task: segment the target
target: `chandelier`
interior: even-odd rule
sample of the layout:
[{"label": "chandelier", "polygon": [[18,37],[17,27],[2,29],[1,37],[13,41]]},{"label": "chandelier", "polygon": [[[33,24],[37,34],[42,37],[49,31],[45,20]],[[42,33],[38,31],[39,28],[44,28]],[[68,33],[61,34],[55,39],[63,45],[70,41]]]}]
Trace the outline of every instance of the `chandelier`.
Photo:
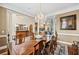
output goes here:
[{"label": "chandelier", "polygon": [[36,20],[41,20],[45,18],[45,15],[42,13],[41,4],[40,2],[40,6],[39,9],[40,7],[39,12],[35,17]]},{"label": "chandelier", "polygon": [[[45,19],[45,15],[42,13],[41,2],[39,5],[39,12],[35,17],[35,22],[36,20],[38,24],[37,29],[37,36],[39,36],[39,35],[40,29],[39,31],[40,26],[40,22],[44,20]],[[42,25],[42,24],[41,23],[41,25]]]}]

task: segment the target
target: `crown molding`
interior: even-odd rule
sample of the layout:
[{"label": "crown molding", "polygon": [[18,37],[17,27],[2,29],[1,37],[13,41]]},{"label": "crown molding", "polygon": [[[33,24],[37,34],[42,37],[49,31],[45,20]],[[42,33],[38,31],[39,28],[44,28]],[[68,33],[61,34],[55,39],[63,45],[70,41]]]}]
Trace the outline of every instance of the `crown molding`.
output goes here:
[{"label": "crown molding", "polygon": [[56,12],[49,14],[46,16],[51,16],[64,13],[76,10],[79,10],[79,5],[75,6],[65,9],[61,10],[60,10]]},{"label": "crown molding", "polygon": [[21,9],[15,7],[8,4],[6,4],[0,3],[0,6],[8,9],[8,10],[15,11],[16,12],[27,16],[33,18],[33,16],[29,13],[27,13]]}]

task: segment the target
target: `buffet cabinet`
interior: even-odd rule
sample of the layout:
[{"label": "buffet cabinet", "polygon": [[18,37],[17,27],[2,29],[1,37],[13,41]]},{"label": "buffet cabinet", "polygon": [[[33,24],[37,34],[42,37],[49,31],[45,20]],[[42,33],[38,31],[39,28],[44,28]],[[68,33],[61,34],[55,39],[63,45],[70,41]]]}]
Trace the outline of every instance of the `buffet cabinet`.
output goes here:
[{"label": "buffet cabinet", "polygon": [[28,37],[29,35],[30,39],[34,39],[34,33],[29,31],[16,31],[16,44],[20,44],[24,42],[25,42],[25,37]]}]

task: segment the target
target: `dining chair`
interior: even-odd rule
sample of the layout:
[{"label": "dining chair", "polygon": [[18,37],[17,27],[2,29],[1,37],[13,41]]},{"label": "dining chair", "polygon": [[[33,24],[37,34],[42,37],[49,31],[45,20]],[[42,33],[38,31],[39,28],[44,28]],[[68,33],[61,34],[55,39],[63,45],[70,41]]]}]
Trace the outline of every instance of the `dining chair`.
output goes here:
[{"label": "dining chair", "polygon": [[78,55],[78,46],[76,45],[70,45],[72,46],[68,46],[68,54],[71,55]]},{"label": "dining chair", "polygon": [[36,44],[34,46],[34,53],[32,54],[37,55],[41,55],[42,53],[41,52],[43,48],[43,40],[40,41]]},{"label": "dining chair", "polygon": [[46,43],[45,47],[43,49],[42,54],[47,55],[54,54],[54,50],[55,51],[57,46],[57,42],[56,37],[52,36],[52,37],[49,43]]},{"label": "dining chair", "polygon": [[24,42],[25,42],[25,35],[21,35],[21,34],[17,36],[16,37],[16,44],[20,44]]},{"label": "dining chair", "polygon": [[54,52],[56,49],[57,45],[57,41],[56,37],[52,36],[51,41],[50,39],[49,49],[49,53],[54,54]]}]

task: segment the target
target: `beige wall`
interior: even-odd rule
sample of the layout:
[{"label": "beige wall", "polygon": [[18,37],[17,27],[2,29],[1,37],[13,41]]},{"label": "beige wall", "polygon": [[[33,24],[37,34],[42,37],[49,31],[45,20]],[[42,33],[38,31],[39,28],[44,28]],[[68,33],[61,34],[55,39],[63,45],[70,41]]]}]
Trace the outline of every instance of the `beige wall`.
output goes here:
[{"label": "beige wall", "polygon": [[28,16],[14,11],[1,7],[0,8],[0,44],[1,42],[0,46],[4,45],[5,43],[6,45],[5,41],[6,43],[6,38],[1,38],[1,36],[5,37],[3,36],[9,33],[10,35],[10,40],[12,40],[12,37],[15,32],[16,23],[17,24],[26,24],[26,26],[30,26],[28,25],[33,24],[33,19],[32,21],[33,18]]},{"label": "beige wall", "polygon": [[0,35],[4,34],[5,36],[6,32],[6,26],[7,28],[6,23],[7,25],[6,18],[6,9],[1,7],[0,8]]},{"label": "beige wall", "polygon": [[2,7],[0,7],[0,47],[6,45],[7,43],[5,34],[6,36],[7,33],[7,20],[6,13],[6,9]]},{"label": "beige wall", "polygon": [[12,10],[7,9],[3,7],[0,7],[0,35],[3,35],[1,34],[5,35],[9,33],[12,38],[13,33],[14,34],[15,34],[16,26],[16,24],[25,24],[26,26],[30,26],[28,25],[33,24],[33,18],[29,16],[16,12]]},{"label": "beige wall", "polygon": [[[79,41],[79,10],[74,10],[76,11],[73,11],[61,14],[57,15],[56,16],[56,29],[58,33],[63,33],[63,35],[58,34],[60,35],[58,36],[60,40],[62,40],[70,42],[75,41]],[[60,30],[60,17],[71,15],[73,14],[76,14],[77,15],[76,19],[77,17],[76,22],[76,28],[77,26],[76,30]],[[66,35],[65,36],[65,34],[66,34]],[[67,36],[67,34],[68,34],[68,35]],[[69,35],[70,34],[72,35]]]}]

